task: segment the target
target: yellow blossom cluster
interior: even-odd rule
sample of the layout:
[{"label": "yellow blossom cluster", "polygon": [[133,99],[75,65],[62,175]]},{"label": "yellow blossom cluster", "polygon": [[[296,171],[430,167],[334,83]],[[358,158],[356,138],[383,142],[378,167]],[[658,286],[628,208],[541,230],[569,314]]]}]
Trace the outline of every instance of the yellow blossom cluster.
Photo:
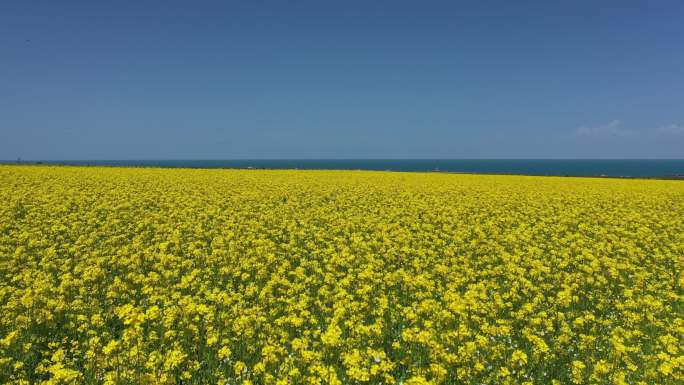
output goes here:
[{"label": "yellow blossom cluster", "polygon": [[0,384],[188,384],[285,385],[399,384],[408,385],[473,384],[683,384],[684,375],[684,182],[672,181],[340,171],[213,170],[36,166],[0,166]]}]

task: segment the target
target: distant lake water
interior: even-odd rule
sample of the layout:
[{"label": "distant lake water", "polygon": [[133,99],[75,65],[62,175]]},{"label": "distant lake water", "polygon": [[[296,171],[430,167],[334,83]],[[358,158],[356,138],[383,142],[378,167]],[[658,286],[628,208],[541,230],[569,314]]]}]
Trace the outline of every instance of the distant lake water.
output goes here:
[{"label": "distant lake water", "polygon": [[46,164],[91,165],[149,167],[217,168],[292,169],[330,169],[412,171],[410,172],[433,171],[469,173],[538,175],[571,176],[651,177],[684,177],[684,159],[651,160],[637,159],[585,160],[553,159],[364,159],[306,160],[262,160],[123,160],[93,161],[85,160],[63,161],[41,161]]}]

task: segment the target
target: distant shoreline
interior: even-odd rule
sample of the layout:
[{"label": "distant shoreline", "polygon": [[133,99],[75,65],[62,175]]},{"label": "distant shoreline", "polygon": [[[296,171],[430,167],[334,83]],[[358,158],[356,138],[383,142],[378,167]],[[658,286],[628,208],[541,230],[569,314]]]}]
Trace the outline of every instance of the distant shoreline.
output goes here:
[{"label": "distant shoreline", "polygon": [[[645,163],[673,162],[684,165],[684,159],[612,159],[608,160],[572,159],[532,159],[526,160],[522,159],[510,160],[500,159],[434,160],[423,159],[369,160],[343,160],[224,160],[188,160],[170,161],[166,160],[128,161],[0,161],[0,165],[17,166],[52,166],[75,167],[98,167],[160,169],[204,169],[209,170],[216,169],[239,170],[294,170],[343,171],[366,171],[457,174],[470,175],[491,175],[557,177],[625,179],[672,180],[684,180],[684,172],[667,175],[613,175],[602,173],[591,174],[585,173],[580,174],[572,173],[543,173],[476,170],[443,170],[438,167],[434,168],[413,169],[382,168],[377,166],[353,167],[361,164],[376,163],[389,165],[393,162],[397,164],[419,162],[430,164],[435,162],[494,163],[516,162],[525,164],[532,163],[539,165],[544,162],[553,163],[582,163],[586,162],[611,163],[616,162]],[[316,164],[323,165],[337,163],[337,167],[315,167]],[[287,167],[302,162],[307,163],[305,167]],[[269,164],[281,164],[277,167],[268,167]],[[351,167],[341,167],[346,162]]]}]

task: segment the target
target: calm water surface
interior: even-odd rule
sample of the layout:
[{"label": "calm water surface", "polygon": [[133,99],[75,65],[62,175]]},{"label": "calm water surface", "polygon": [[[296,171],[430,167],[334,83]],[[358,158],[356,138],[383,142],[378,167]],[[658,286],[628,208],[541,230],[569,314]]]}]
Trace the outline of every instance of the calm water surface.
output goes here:
[{"label": "calm water surface", "polygon": [[106,160],[41,161],[50,164],[125,166],[154,167],[217,168],[299,169],[346,169],[408,171],[434,171],[499,174],[578,176],[648,177],[684,177],[684,159],[652,160],[637,159],[607,160],[509,159],[385,159],[288,160],[262,160]]}]

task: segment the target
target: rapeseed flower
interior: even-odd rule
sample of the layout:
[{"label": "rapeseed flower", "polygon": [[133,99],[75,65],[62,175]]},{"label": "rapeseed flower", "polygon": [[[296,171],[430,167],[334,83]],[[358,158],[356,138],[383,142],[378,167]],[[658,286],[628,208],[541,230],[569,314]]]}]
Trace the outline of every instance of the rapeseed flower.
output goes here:
[{"label": "rapeseed flower", "polygon": [[684,382],[684,293],[684,187],[680,181],[635,180],[339,171],[209,170],[33,166],[0,166],[0,361],[0,384],[151,384],[336,385],[359,384],[447,385],[465,383],[542,384],[594,383],[679,385]]}]

